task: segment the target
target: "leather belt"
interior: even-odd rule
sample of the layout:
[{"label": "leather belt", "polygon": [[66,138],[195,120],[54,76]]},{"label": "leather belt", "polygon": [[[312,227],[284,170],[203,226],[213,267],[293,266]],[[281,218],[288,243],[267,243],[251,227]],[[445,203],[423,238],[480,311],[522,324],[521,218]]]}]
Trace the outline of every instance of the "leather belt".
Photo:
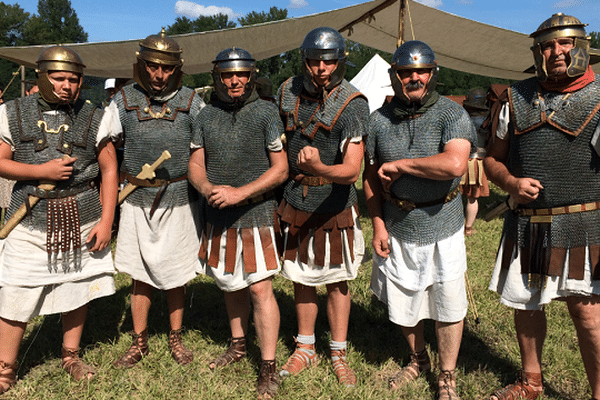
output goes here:
[{"label": "leather belt", "polygon": [[275,196],[275,191],[273,190],[269,190],[269,191],[251,198],[245,200],[237,204],[236,203],[236,207],[259,203],[260,202],[265,201]]},{"label": "leather belt", "polygon": [[322,177],[318,176],[307,176],[303,173],[291,176],[293,180],[299,183],[303,186],[303,197],[306,197],[308,194],[308,187],[310,186],[315,187],[327,185],[332,184],[332,181]]},{"label": "leather belt", "polygon": [[448,193],[445,197],[440,199],[427,202],[416,203],[410,200],[402,200],[395,197],[388,192],[383,192],[383,198],[397,207],[401,209],[406,211],[410,211],[416,208],[422,208],[429,207],[449,202],[455,198],[458,194],[460,190],[458,186],[452,191]]},{"label": "leather belt", "polygon": [[26,194],[32,195],[40,199],[55,199],[64,198],[75,195],[95,187],[95,184],[93,180],[89,180],[69,188],[48,190],[42,189],[35,187],[28,190]]},{"label": "leather belt", "polygon": [[596,210],[600,209],[600,201],[587,203],[544,209],[531,209],[519,208],[515,210],[519,215],[526,216],[548,216],[569,214]]},{"label": "leather belt", "polygon": [[159,187],[183,180],[187,179],[187,174],[180,177],[168,180],[162,179],[153,179],[149,180],[145,179],[139,179],[133,176],[131,176],[128,172],[125,177],[127,181],[137,186],[144,187]]}]

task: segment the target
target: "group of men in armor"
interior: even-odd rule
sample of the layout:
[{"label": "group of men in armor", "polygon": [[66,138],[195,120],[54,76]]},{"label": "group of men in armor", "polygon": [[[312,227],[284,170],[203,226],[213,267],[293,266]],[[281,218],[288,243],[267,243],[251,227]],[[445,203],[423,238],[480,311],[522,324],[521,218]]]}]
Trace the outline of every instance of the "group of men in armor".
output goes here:
[{"label": "group of men in armor", "polygon": [[[248,51],[235,47],[222,50],[213,61],[214,94],[207,106],[194,91],[182,86],[182,48],[163,32],[142,39],[134,68],[135,83],[122,88],[103,111],[79,98],[84,64],[73,50],[58,45],[43,51],[37,62],[39,93],[0,105],[0,176],[16,180],[0,255],[0,394],[16,384],[17,356],[28,320],[38,315],[63,313],[62,367],[76,379],[91,379],[96,371],[78,357],[88,301],[114,293],[113,268],[131,276],[132,343],[114,365],[128,369],[148,355],[148,318],[153,288],[167,291],[170,324],[169,349],[176,363],[187,365],[195,357],[182,341],[185,285],[199,273],[211,276],[223,291],[231,335],[229,349],[208,363],[212,371],[245,358],[250,309],[262,355],[256,390],[259,398],[275,398],[281,377],[296,375],[316,361],[317,286],[326,285],[332,368],[340,383],[351,388],[358,381],[346,358],[351,299],[348,282],[356,277],[365,251],[358,215],[356,183],[365,154],[364,191],[373,227],[372,291],[388,308],[390,321],[400,326],[410,351],[410,361],[389,379],[389,387],[396,390],[433,369],[424,340],[424,319],[434,319],[439,354],[437,399],[457,399],[456,366],[467,308],[465,230],[459,187],[477,143],[475,127],[466,110],[435,91],[438,69],[435,53],[422,41],[407,41],[395,51],[389,73],[395,97],[369,116],[366,98],[344,79],[346,55],[344,40],[336,30],[322,26],[309,32],[302,43],[302,75],[290,78],[280,86],[274,103],[258,96],[256,61]],[[593,399],[600,398],[600,134],[600,86],[589,64],[589,41],[582,23],[575,18],[556,13],[532,34],[537,77],[513,84],[502,96],[491,117],[490,147],[484,162],[488,176],[511,196],[490,289],[499,292],[502,302],[515,309],[515,322],[523,366],[518,381],[490,395],[493,400],[534,399],[542,394],[541,356],[546,329],[544,306],[554,299],[565,299],[575,325]],[[298,326],[295,350],[279,372],[275,363],[280,317],[271,279],[279,273],[293,282]],[[113,265],[110,248],[111,228],[117,201],[118,173],[114,143],[123,143],[125,187],[119,194],[120,222]],[[274,196],[282,186],[283,199]]]}]

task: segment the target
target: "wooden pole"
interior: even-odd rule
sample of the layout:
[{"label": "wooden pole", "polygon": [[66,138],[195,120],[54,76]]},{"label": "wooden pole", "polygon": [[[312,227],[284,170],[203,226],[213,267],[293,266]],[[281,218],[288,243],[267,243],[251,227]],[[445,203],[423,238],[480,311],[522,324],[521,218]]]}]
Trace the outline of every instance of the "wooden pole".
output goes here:
[{"label": "wooden pole", "polygon": [[25,95],[25,81],[24,83],[25,77],[25,66],[23,65],[21,65],[21,97],[24,97]]},{"label": "wooden pole", "polygon": [[397,40],[397,48],[401,46],[404,42],[405,21],[406,3],[409,0],[400,0],[399,11],[398,35]]}]

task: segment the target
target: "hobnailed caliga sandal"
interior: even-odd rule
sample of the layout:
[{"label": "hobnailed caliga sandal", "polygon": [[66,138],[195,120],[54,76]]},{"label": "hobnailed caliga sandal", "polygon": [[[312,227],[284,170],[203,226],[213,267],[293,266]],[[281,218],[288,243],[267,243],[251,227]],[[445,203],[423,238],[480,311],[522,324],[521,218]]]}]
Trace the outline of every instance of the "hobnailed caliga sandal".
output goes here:
[{"label": "hobnailed caliga sandal", "polygon": [[229,348],[223,353],[209,363],[209,369],[213,370],[241,360],[246,356],[246,337],[240,337],[238,338],[231,338],[230,340],[231,342]]},{"label": "hobnailed caliga sandal", "polygon": [[91,380],[95,374],[95,369],[91,366],[84,363],[79,356],[80,348],[74,349],[69,349],[63,346],[62,349],[62,368],[70,374],[74,379],[79,381],[84,379]]},{"label": "hobnailed caliga sandal", "polygon": [[173,358],[178,364],[185,365],[191,363],[193,360],[193,352],[186,348],[183,342],[181,335],[184,329],[183,327],[177,330],[171,330],[169,336],[169,347],[171,354]]},{"label": "hobnailed caliga sandal", "polygon": [[490,400],[494,398],[497,400],[520,400],[518,399],[534,400],[543,394],[543,382],[541,373],[528,373],[524,371],[520,371],[516,382],[492,393]]},{"label": "hobnailed caliga sandal", "polygon": [[455,374],[454,370],[442,370],[438,377],[438,385],[439,385],[437,397],[438,400],[461,400],[456,391],[456,383]]},{"label": "hobnailed caliga sandal", "polygon": [[118,359],[114,363],[114,367],[125,368],[131,368],[137,364],[143,357],[149,354],[149,350],[147,338],[147,329],[146,329],[139,334],[132,332],[130,333],[132,337],[132,342],[128,350]]},{"label": "hobnailed caliga sandal", "polygon": [[426,348],[419,352],[411,352],[410,357],[410,361],[408,365],[401,369],[395,374],[389,378],[388,385],[390,389],[398,389],[415,380],[423,373],[427,373],[431,371],[431,363]]},{"label": "hobnailed caliga sandal", "polygon": [[0,360],[0,394],[7,392],[11,388],[16,384],[17,379],[16,372],[18,368],[18,364],[16,362],[12,364],[7,363]]}]

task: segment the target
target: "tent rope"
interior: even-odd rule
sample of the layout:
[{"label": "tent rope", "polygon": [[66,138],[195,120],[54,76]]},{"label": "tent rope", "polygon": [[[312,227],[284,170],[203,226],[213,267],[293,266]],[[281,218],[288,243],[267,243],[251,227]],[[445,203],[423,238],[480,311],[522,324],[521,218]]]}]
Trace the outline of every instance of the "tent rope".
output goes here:
[{"label": "tent rope", "polygon": [[411,29],[412,39],[413,40],[415,40],[414,28],[413,26],[412,17],[410,11],[410,5],[409,7],[410,1],[407,1],[406,4],[409,20]]}]

